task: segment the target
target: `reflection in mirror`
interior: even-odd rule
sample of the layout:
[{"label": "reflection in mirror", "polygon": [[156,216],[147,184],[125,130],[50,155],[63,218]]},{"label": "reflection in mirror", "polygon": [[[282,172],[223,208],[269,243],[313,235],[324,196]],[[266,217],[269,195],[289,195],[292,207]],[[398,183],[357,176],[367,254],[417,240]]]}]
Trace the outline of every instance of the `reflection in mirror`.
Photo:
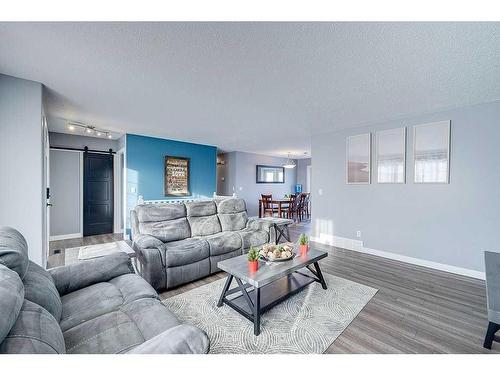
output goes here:
[{"label": "reflection in mirror", "polygon": [[284,183],[284,167],[271,166],[257,165],[256,178],[256,183]]},{"label": "reflection in mirror", "polygon": [[376,132],[377,176],[377,183],[405,183],[405,152],[406,136],[405,128],[398,128]]},{"label": "reflection in mirror", "polygon": [[370,184],[370,159],[371,147],[370,149],[371,133],[366,134],[352,136],[347,137],[347,184]]},{"label": "reflection in mirror", "polygon": [[450,132],[450,121],[443,121],[434,123],[414,126],[414,183],[448,183],[449,179],[449,154]]}]

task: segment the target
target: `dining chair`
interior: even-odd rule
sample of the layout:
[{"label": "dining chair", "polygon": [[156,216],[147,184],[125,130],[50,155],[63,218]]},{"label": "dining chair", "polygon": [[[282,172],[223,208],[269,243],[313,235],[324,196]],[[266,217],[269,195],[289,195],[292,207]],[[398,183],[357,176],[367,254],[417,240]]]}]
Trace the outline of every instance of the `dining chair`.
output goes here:
[{"label": "dining chair", "polygon": [[310,193],[305,193],[304,206],[304,210],[305,214],[308,219],[310,218]]},{"label": "dining chair", "polygon": [[485,263],[486,285],[487,306],[488,318],[488,325],[483,347],[487,349],[491,349],[493,341],[500,342],[500,338],[495,336],[496,332],[500,329],[500,253],[485,251]]},{"label": "dining chair", "polygon": [[305,193],[301,193],[297,195],[296,202],[296,210],[297,218],[299,222],[303,220],[304,210]]},{"label": "dining chair", "polygon": [[294,194],[290,194],[290,200],[287,206],[283,208],[282,209],[282,217],[295,220],[294,219],[296,212],[297,207],[296,205],[297,201],[296,197],[298,197]]},{"label": "dining chair", "polygon": [[262,203],[263,207],[263,217],[270,213],[270,216],[274,216],[275,213],[277,213],[277,209],[274,206],[272,202],[273,201],[272,194],[271,195],[261,194]]}]

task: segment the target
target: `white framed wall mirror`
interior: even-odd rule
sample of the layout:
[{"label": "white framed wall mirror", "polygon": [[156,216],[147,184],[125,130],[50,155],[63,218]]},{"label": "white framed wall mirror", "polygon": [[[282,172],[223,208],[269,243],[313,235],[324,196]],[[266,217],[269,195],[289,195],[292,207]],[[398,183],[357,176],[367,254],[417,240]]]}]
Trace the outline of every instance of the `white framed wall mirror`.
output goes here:
[{"label": "white framed wall mirror", "polygon": [[405,180],[406,150],[406,128],[395,128],[376,132],[376,152],[377,174],[377,183],[383,184],[387,183],[404,184]]},{"label": "white framed wall mirror", "polygon": [[450,120],[413,126],[413,145],[414,167],[414,183],[449,183],[450,138]]},{"label": "white framed wall mirror", "polygon": [[347,168],[346,174],[347,184],[370,184],[371,178],[371,133],[367,133],[348,137],[347,136],[346,154],[347,163],[346,170]]}]

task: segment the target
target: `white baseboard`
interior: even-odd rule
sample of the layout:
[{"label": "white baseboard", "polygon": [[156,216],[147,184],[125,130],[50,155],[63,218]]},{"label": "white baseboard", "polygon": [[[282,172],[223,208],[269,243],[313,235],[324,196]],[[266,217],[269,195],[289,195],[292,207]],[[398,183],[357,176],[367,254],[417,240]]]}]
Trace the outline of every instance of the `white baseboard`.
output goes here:
[{"label": "white baseboard", "polygon": [[483,272],[473,270],[421,259],[398,254],[364,247],[363,242],[359,240],[355,240],[338,236],[327,235],[323,235],[319,237],[311,237],[311,241],[333,246],[364,253],[374,255],[407,263],[452,273],[474,278],[478,279],[485,280],[485,273]]},{"label": "white baseboard", "polygon": [[69,234],[53,236],[50,236],[49,241],[63,240],[70,239],[79,238],[83,237],[82,233],[72,233],[74,234]]}]

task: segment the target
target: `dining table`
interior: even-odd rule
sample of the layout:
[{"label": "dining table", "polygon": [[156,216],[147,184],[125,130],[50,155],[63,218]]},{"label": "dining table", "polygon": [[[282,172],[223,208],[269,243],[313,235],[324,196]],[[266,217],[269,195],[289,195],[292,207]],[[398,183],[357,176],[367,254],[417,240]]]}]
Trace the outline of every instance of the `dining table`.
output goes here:
[{"label": "dining table", "polygon": [[[265,201],[271,203],[273,206],[277,208],[278,217],[282,217],[282,212],[283,208],[286,208],[290,204],[291,198],[285,198],[277,199],[273,198],[273,199],[269,201]],[[263,209],[263,199],[259,199],[259,218],[262,218],[264,210]]]}]

